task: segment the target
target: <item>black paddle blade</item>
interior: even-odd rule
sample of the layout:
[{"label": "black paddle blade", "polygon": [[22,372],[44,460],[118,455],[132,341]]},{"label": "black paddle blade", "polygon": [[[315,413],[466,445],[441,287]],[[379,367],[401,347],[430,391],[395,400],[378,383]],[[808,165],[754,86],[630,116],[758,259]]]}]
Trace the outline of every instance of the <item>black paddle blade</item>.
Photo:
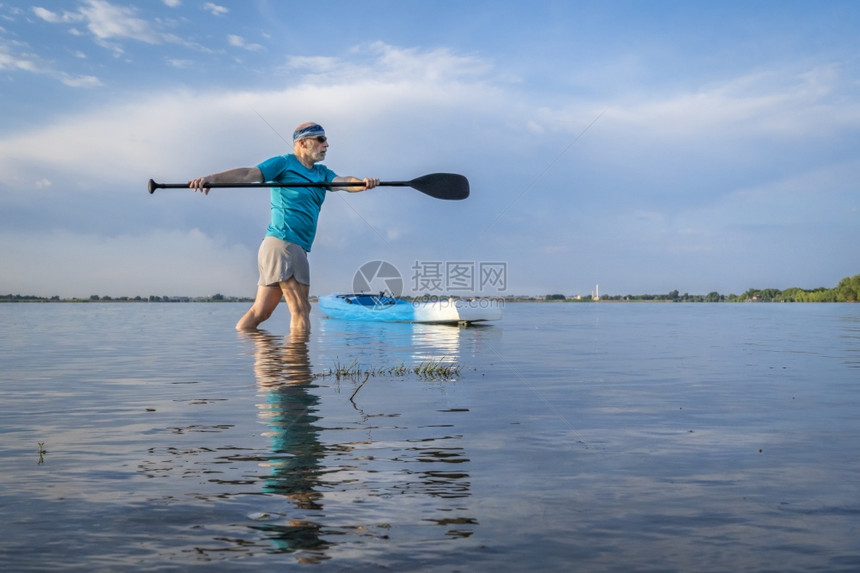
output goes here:
[{"label": "black paddle blade", "polygon": [[461,200],[469,197],[470,191],[468,179],[462,175],[450,173],[435,173],[419,177],[409,182],[409,185],[415,189],[435,198],[446,200]]}]

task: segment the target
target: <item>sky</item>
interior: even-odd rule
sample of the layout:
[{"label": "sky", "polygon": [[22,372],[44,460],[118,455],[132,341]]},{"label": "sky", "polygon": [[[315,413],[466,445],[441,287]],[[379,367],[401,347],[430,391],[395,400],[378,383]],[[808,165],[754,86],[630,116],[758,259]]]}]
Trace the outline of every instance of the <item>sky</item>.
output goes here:
[{"label": "sky", "polygon": [[71,297],[254,295],[257,281],[256,252],[269,221],[268,190],[218,189],[205,196],[182,190],[146,191],[146,181],[179,182],[291,152],[291,131],[302,122],[323,124],[331,144],[325,164],[339,174],[401,181],[440,171],[466,175],[472,195],[464,201],[441,201],[409,188],[382,187],[363,193],[330,193],[323,207],[311,258],[311,295],[351,291],[359,269],[395,267],[407,293],[500,295],[590,294],[599,283],[600,294],[742,293],[750,288],[834,287],[841,278],[860,273],[860,3],[853,1],[516,1],[391,0],[294,2],[166,0],[0,1],[0,293]]}]

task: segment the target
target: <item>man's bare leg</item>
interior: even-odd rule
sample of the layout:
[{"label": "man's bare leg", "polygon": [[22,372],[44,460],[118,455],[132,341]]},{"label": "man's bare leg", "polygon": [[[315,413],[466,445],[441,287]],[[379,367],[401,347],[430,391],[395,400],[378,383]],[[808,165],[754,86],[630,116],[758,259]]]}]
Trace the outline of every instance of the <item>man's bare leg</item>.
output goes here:
[{"label": "man's bare leg", "polygon": [[288,306],[291,315],[290,326],[290,330],[291,334],[306,333],[310,331],[310,317],[311,305],[308,299],[309,293],[309,285],[303,284],[293,277],[280,283],[280,287]]},{"label": "man's bare leg", "polygon": [[236,330],[254,330],[258,328],[259,324],[269,318],[279,303],[283,295],[280,286],[258,286],[258,290],[253,305],[239,321],[236,325]]}]

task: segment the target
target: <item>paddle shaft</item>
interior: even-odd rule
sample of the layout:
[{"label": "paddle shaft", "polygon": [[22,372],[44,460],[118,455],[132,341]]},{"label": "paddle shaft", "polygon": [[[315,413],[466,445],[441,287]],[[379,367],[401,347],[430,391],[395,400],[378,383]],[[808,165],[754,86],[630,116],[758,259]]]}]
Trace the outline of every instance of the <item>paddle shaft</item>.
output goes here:
[{"label": "paddle shaft", "polygon": [[[366,184],[362,181],[354,182],[285,182],[279,183],[273,182],[251,183],[212,183],[202,186],[205,188],[254,188],[291,187],[322,187],[329,188],[333,187],[362,186]],[[149,193],[154,193],[156,189],[191,189],[187,183],[160,183],[150,180],[148,185]],[[410,182],[399,181],[387,182],[382,181],[377,185],[382,186],[410,186]]]},{"label": "paddle shaft", "polygon": [[[467,198],[470,192],[468,180],[462,175],[447,173],[435,173],[422,176],[409,181],[381,181],[378,186],[411,187],[436,199],[459,200]],[[331,188],[361,186],[366,184],[362,181],[347,181],[345,182],[282,182],[248,183],[212,183],[202,186],[206,188],[260,188],[283,187],[318,187]],[[151,179],[148,183],[148,190],[151,195],[157,189],[190,189],[189,185],[185,183],[158,183]]]}]

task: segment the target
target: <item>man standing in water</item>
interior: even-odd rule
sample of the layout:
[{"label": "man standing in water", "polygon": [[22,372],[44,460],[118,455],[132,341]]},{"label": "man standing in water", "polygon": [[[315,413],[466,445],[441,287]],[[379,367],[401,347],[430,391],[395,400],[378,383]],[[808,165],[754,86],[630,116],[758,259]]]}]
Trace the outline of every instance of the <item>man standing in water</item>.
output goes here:
[{"label": "man standing in water", "polygon": [[[258,252],[258,264],[260,275],[256,297],[252,306],[236,325],[237,330],[254,330],[271,315],[283,297],[287,303],[291,317],[290,324],[291,333],[308,332],[310,327],[309,317],[310,311],[309,293],[310,275],[307,254],[310,250],[315,236],[319,213],[327,192],[327,188],[311,187],[278,187],[271,189],[271,221]],[[273,157],[254,167],[233,169],[191,180],[188,186],[208,195],[210,184],[217,183],[307,182],[334,183],[330,190],[343,190],[357,192],[377,187],[379,178],[340,177],[320,163],[325,157],[329,145],[323,129],[320,125],[310,122],[298,126],[293,135],[294,153]],[[364,186],[337,187],[336,183],[363,182]]]}]

